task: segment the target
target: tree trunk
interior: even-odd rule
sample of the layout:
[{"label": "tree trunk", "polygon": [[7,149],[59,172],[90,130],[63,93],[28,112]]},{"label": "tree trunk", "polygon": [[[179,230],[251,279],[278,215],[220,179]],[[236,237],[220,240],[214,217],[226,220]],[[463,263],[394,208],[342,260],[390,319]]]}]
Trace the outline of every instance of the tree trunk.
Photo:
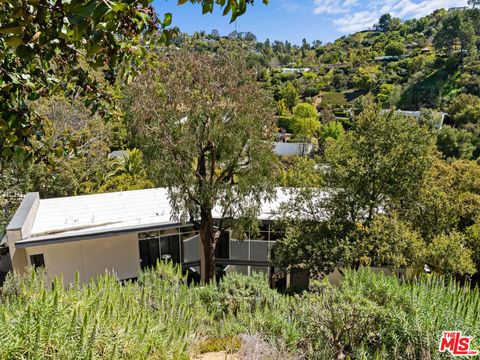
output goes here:
[{"label": "tree trunk", "polygon": [[214,233],[213,222],[213,218],[210,209],[201,209],[200,234],[200,238],[202,246],[204,264],[203,265],[204,272],[202,274],[202,279],[205,283],[209,283],[210,281],[214,280],[215,276],[215,255],[216,241]]}]

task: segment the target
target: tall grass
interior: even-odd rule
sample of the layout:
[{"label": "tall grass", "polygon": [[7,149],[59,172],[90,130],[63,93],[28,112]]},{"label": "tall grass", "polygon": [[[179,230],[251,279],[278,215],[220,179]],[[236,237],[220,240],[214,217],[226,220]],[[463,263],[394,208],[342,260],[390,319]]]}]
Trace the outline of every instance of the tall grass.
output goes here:
[{"label": "tall grass", "polygon": [[[446,358],[437,351],[439,339],[443,330],[460,330],[474,338],[472,348],[480,349],[480,297],[479,290],[464,286],[450,279],[431,277],[408,282],[367,271],[346,271],[342,284],[337,288],[325,284],[299,296],[282,295],[269,288],[266,279],[259,275],[248,277],[237,274],[228,275],[220,283],[199,287],[189,287],[179,268],[169,264],[159,264],[156,269],[143,272],[137,281],[120,284],[114,276],[106,274],[84,285],[78,282],[63,288],[61,278],[47,284],[44,274],[29,269],[24,276],[10,275],[0,292],[0,359],[187,359],[200,349],[218,348],[222,346],[238,348],[238,334],[254,335],[267,343],[285,358],[292,355],[320,359],[330,359],[339,355],[339,348],[348,357],[361,359],[429,359]],[[333,336],[346,326],[351,327],[347,336]]]},{"label": "tall grass", "polygon": [[480,293],[477,287],[473,288],[463,285],[451,278],[433,276],[427,277],[423,276],[412,281],[404,281],[396,278],[373,273],[365,269],[360,271],[346,271],[342,284],[337,291],[345,297],[353,295],[360,299],[369,301],[371,306],[367,315],[376,318],[376,322],[373,327],[376,334],[364,333],[364,340],[351,352],[357,357],[391,359],[436,359],[448,357],[448,354],[440,354],[438,350],[439,342],[443,331],[460,330],[466,335],[473,337],[472,349],[480,349],[480,319],[478,318],[480,309]]},{"label": "tall grass", "polygon": [[144,273],[138,283],[120,284],[113,276],[106,274],[84,286],[77,284],[67,288],[62,287],[60,279],[55,280],[52,287],[45,283],[45,277],[31,270],[26,277],[13,276],[7,279],[1,294],[0,313],[0,359],[37,359],[41,358],[62,359],[120,358],[135,359],[188,359],[189,344],[195,342],[200,333],[207,314],[198,297],[190,291],[177,269],[168,266]]}]

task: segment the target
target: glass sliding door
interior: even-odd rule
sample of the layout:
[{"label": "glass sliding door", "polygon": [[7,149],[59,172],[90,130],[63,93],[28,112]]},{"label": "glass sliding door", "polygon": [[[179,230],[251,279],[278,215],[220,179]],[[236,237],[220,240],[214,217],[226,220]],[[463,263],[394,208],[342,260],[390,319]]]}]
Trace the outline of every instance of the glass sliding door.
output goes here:
[{"label": "glass sliding door", "polygon": [[167,229],[138,233],[139,242],[140,258],[141,268],[143,269],[155,266],[158,260],[171,261],[175,263],[179,263],[182,261],[181,250],[181,240],[178,228],[171,228]]},{"label": "glass sliding door", "polygon": [[177,233],[176,235],[160,236],[160,242],[161,256],[162,260],[170,260],[174,263],[180,263],[180,249],[179,236]]},{"label": "glass sliding door", "polygon": [[158,238],[146,238],[148,239],[143,239],[139,241],[140,258],[141,268],[142,270],[148,268],[154,267],[156,264],[158,259],[160,259],[160,252]]}]

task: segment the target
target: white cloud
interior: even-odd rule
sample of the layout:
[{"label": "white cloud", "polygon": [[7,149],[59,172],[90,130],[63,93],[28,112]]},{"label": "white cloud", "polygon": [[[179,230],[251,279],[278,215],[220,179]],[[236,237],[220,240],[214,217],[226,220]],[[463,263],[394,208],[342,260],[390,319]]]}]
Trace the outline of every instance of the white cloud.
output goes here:
[{"label": "white cloud", "polygon": [[323,15],[321,14],[333,15],[332,20],[333,24],[338,31],[345,33],[349,33],[370,28],[374,24],[376,23],[381,15],[388,13],[394,16],[403,19],[416,18],[431,14],[435,9],[463,6],[467,6],[467,0],[368,0],[364,1],[354,0],[313,0],[313,10],[314,14]]},{"label": "white cloud", "polygon": [[316,14],[338,14],[347,13],[349,5],[343,4],[344,2],[350,4],[352,3],[352,0],[340,1],[342,0],[314,0],[314,7],[313,12]]},{"label": "white cloud", "polygon": [[333,21],[336,28],[342,32],[346,33],[350,33],[354,32],[371,27],[374,23],[378,21],[378,17],[374,14],[370,12],[366,11],[360,11],[362,12],[357,12],[351,15],[341,17]]}]

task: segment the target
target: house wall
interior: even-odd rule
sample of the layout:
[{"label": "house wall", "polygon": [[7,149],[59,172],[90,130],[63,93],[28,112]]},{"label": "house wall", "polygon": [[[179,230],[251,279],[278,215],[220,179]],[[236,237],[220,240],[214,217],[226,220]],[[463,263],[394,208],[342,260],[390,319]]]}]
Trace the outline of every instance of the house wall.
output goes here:
[{"label": "house wall", "polygon": [[45,266],[48,278],[52,281],[55,276],[62,274],[64,286],[73,282],[75,278],[75,274],[78,270],[81,282],[87,282],[98,275],[108,271],[115,273],[119,280],[137,277],[140,269],[140,259],[137,233],[129,233],[131,234],[120,235],[112,237],[78,241],[40,246],[30,247],[25,249],[27,265],[30,265],[30,255],[39,254],[44,254]]}]

